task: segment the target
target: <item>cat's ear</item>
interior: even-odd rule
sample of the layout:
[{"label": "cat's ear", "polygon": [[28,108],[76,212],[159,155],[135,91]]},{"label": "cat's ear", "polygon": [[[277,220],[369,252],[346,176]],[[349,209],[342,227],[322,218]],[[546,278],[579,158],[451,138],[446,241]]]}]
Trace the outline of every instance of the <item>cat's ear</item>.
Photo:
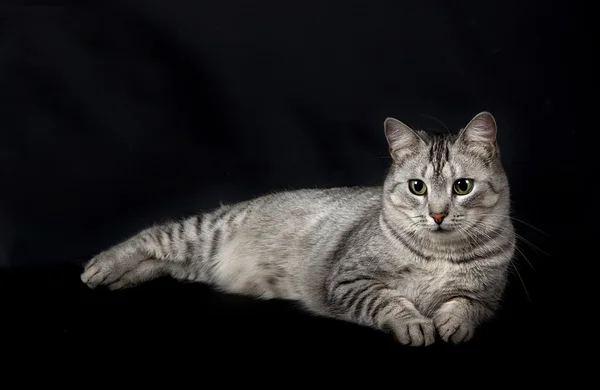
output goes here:
[{"label": "cat's ear", "polygon": [[459,141],[476,148],[484,153],[493,155],[498,152],[497,143],[497,125],[495,119],[492,114],[486,111],[483,111],[474,116],[470,121],[460,132],[458,137]]},{"label": "cat's ear", "polygon": [[386,118],[384,125],[385,134],[388,144],[390,153],[393,159],[399,162],[409,155],[416,152],[423,141],[417,134],[417,133],[404,123],[394,118]]}]

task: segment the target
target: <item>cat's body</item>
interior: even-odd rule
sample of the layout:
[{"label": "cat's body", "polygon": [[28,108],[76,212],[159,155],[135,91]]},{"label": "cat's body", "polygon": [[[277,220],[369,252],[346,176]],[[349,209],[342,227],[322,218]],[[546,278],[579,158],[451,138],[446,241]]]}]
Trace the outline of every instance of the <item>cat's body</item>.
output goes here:
[{"label": "cat's body", "polygon": [[232,205],[225,205],[210,212],[172,223],[153,226],[97,256],[86,265],[82,280],[92,287],[102,284],[114,289],[130,286],[161,276],[169,275],[177,279],[207,283],[222,291],[267,299],[276,298],[294,300],[315,314],[354,322],[379,329],[392,331],[401,343],[411,345],[428,345],[434,342],[436,331],[444,341],[458,342],[470,339],[478,325],[494,314],[502,297],[509,263],[514,251],[514,235],[508,214],[509,198],[508,184],[500,163],[495,142],[495,123],[490,114],[482,113],[475,117],[460,135],[430,137],[423,133],[416,133],[394,119],[386,121],[386,133],[395,162],[382,187],[316,189],[281,192]]}]

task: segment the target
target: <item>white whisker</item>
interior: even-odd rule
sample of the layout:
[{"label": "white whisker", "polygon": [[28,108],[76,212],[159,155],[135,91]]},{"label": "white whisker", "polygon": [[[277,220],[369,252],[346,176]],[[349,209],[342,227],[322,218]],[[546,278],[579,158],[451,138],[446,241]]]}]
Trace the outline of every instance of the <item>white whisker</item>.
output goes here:
[{"label": "white whisker", "polygon": [[[529,302],[532,303],[530,295],[525,284],[524,280],[518,270],[511,257],[511,262],[510,260],[509,264],[515,272],[517,275],[520,281]],[[490,236],[484,231],[477,232],[490,240],[492,240]],[[461,231],[470,236],[475,240],[477,239],[471,235],[473,234],[469,232],[468,232],[464,227]],[[504,249],[500,248],[505,255],[508,256],[508,254]]]},{"label": "white whisker", "polygon": [[493,213],[488,213],[484,214],[480,214],[478,215],[485,216],[492,216],[499,217],[508,218],[512,220],[523,224],[539,232],[540,233],[550,236],[550,234],[546,232],[527,222],[517,218],[510,215]]},{"label": "white whisker", "polygon": [[491,224],[487,222],[478,220],[471,218],[464,218],[464,221],[475,224],[473,226],[481,226],[490,229],[490,230],[499,229],[503,231],[511,232],[511,234],[514,234],[518,241],[522,242],[526,244],[531,248],[542,253],[547,256],[551,256],[548,253],[532,243],[521,235],[513,230],[506,227],[498,226]]}]

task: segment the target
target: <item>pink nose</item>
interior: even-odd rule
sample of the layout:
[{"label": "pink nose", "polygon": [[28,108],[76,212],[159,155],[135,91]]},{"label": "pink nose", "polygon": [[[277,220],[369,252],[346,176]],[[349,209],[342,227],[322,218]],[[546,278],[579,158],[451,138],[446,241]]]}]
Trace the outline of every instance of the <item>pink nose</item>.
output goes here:
[{"label": "pink nose", "polygon": [[447,215],[448,214],[442,213],[431,213],[430,215],[434,220],[437,224],[441,224],[443,220]]}]

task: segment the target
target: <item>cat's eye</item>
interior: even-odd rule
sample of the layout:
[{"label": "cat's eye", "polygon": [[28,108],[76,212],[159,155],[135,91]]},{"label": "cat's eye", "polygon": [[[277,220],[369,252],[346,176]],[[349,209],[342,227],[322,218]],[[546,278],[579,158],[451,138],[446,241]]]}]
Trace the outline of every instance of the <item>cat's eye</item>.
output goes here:
[{"label": "cat's eye", "polygon": [[427,188],[424,182],[420,180],[416,179],[414,180],[410,180],[409,183],[409,188],[410,190],[413,194],[421,196],[425,194],[427,190]]},{"label": "cat's eye", "polygon": [[460,179],[455,181],[453,188],[454,192],[458,195],[464,195],[468,194],[472,191],[474,183],[473,180],[469,179]]}]

